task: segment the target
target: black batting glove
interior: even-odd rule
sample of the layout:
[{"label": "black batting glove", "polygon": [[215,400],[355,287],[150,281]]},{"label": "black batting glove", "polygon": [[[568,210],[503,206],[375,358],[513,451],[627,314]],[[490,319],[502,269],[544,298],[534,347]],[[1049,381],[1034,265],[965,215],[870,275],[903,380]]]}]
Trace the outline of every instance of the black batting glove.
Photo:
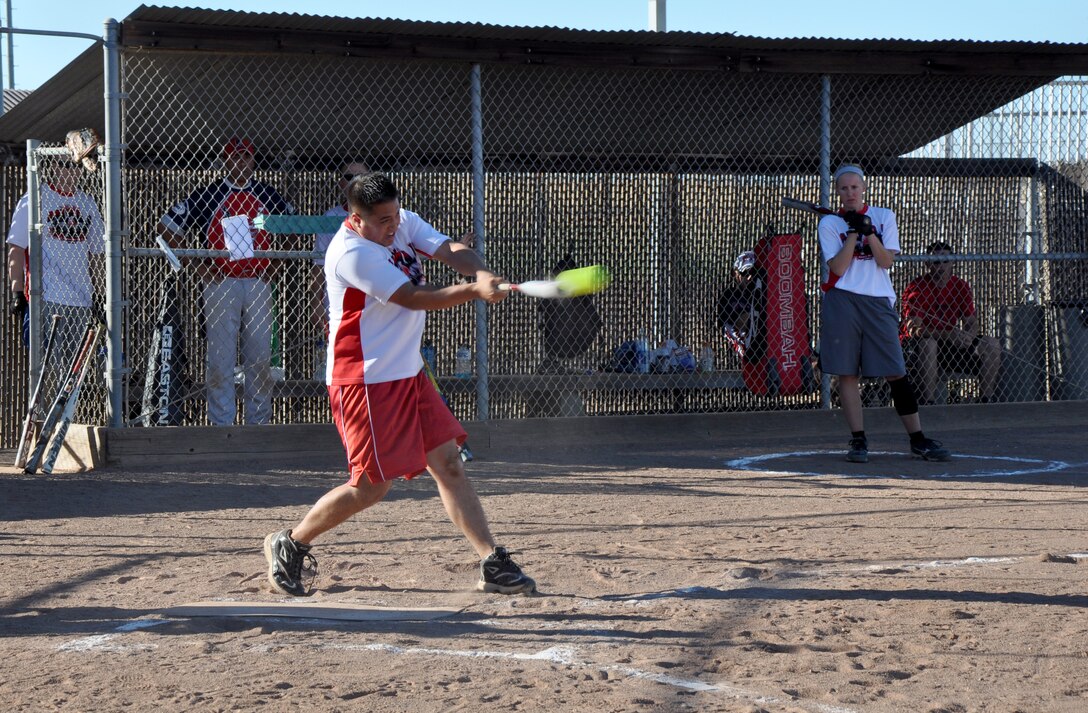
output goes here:
[{"label": "black batting glove", "polygon": [[25,315],[28,309],[28,303],[22,290],[13,290],[11,303],[9,309],[9,313],[13,316],[22,319]]},{"label": "black batting glove", "polygon": [[875,228],[873,227],[871,218],[867,215],[858,213],[854,211],[848,211],[842,217],[846,222],[850,232],[854,232],[861,236],[867,236],[875,234]]}]

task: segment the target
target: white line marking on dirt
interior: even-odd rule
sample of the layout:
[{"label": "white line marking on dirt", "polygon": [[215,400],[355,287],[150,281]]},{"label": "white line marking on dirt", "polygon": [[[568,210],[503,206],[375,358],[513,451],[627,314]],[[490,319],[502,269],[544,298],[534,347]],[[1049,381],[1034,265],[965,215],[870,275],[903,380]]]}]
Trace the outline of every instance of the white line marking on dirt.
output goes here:
[{"label": "white line marking on dirt", "polygon": [[[119,637],[117,633],[88,636],[66,642],[57,647],[57,651],[91,651],[130,652],[156,649],[154,644],[115,644],[111,642]],[[123,623],[116,627],[113,631],[124,633],[152,627],[166,623],[170,620],[158,619],[138,619]]]},{"label": "white line marking on dirt", "polygon": [[[1060,461],[1015,457],[967,454],[957,454],[953,456],[955,461],[970,460],[987,460],[1023,464],[1030,467],[1015,469],[998,469],[957,472],[935,472],[921,475],[905,476],[911,479],[975,478],[1007,477],[1060,471],[1070,468],[1077,464]],[[804,475],[849,478],[891,478],[903,476],[857,472],[852,469],[856,466],[843,466],[844,472],[818,472],[795,470],[782,470],[762,466],[766,462],[785,458],[824,455],[841,455],[841,451],[820,450],[763,454],[733,459],[725,462],[725,466],[731,469],[789,475]],[[905,456],[905,453],[878,451],[870,451],[870,456]]]},{"label": "white line marking on dirt", "polygon": [[386,644],[324,644],[319,649],[377,651],[398,655],[421,655],[544,661],[569,666],[622,674],[630,678],[642,679],[695,691],[723,694],[734,699],[760,704],[782,705],[787,704],[818,713],[859,713],[853,709],[790,698],[784,699],[747,690],[725,683],[709,683],[645,671],[625,666],[603,665],[577,659],[575,648],[567,646],[550,647],[534,654],[479,650],[474,651],[400,647]]},{"label": "white line marking on dirt", "polygon": [[[793,570],[776,572],[776,576],[787,576],[792,579],[862,573],[881,574],[891,570],[907,571],[929,569],[942,569],[1017,562],[1030,559],[1022,556],[1010,557],[971,557],[955,560],[933,560],[922,562],[886,562],[858,567],[845,567],[828,566],[805,570]],[[660,599],[681,598],[693,595],[706,594],[710,599],[715,595],[730,592],[742,592],[750,587],[743,582],[734,587],[727,583],[720,586],[694,586],[633,595],[626,597],[607,600],[626,604],[641,605]],[[1064,556],[1079,559],[1088,559],[1088,553],[1072,553]]]},{"label": "white line marking on dirt", "polygon": [[123,653],[152,650],[157,646],[150,644],[130,644],[110,643],[119,636],[115,634],[104,634],[85,637],[67,642],[57,647],[58,651],[104,652]]}]

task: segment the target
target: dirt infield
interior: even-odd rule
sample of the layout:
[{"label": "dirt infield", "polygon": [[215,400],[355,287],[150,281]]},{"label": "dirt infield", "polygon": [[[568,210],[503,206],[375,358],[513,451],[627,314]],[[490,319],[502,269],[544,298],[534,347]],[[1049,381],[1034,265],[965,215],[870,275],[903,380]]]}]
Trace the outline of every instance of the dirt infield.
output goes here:
[{"label": "dirt infield", "polygon": [[261,538],[295,521],[318,496],[343,478],[337,463],[227,462],[217,465],[128,467],[52,477],[0,473],[0,554],[9,576],[0,598],[0,694],[12,710],[617,711],[1025,711],[1085,711],[1088,705],[1088,409],[1084,405],[957,407],[924,413],[928,431],[959,454],[951,464],[924,463],[905,456],[906,439],[887,418],[871,420],[871,464],[844,463],[845,429],[827,415],[745,418],[729,420],[644,419],[635,437],[595,436],[592,420],[565,427],[584,435],[559,444],[561,425],[519,426],[519,440],[491,430],[470,472],[498,535],[541,586],[537,597],[475,594],[476,558],[446,518],[429,478],[396,485],[387,501],[319,541],[315,603],[458,609],[432,621],[353,621],[243,616],[182,617],[163,614],[169,608],[205,600],[283,603],[266,587]]}]

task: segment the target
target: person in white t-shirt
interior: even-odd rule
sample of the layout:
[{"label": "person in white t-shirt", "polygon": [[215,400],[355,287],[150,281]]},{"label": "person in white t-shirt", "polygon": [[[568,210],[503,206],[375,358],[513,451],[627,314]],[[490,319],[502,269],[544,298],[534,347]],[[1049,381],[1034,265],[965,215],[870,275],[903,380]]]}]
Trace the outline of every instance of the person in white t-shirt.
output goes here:
[{"label": "person in white t-shirt", "polygon": [[[477,299],[496,304],[509,294],[475,251],[445,236],[413,212],[401,209],[398,189],[385,174],[370,172],[353,178],[347,189],[349,214],[327,249],[324,268],[329,301],[329,341],[326,378],[334,420],[347,453],[350,470],[348,481],[325,494],[294,528],[269,534],[264,540],[269,582],[276,591],[293,596],[305,596],[304,569],[316,575],[316,561],[310,552],[313,540],[355,514],[382,501],[396,478],[412,478],[427,470],[435,480],[446,511],[481,558],[479,590],[509,594],[535,591],[535,584],[493,539],[481,503],[466,475],[457,446],[467,438],[463,427],[447,408],[424,370],[420,349],[426,311],[450,308]],[[421,258],[433,258],[475,281],[440,288],[427,284]]]},{"label": "person in white t-shirt", "polygon": [[861,377],[884,377],[888,382],[894,406],[910,438],[912,455],[931,461],[949,461],[951,453],[938,442],[926,437],[922,431],[914,388],[907,377],[902,349],[898,338],[899,318],[894,306],[896,297],[888,272],[900,247],[895,213],[891,210],[867,205],[865,199],[867,184],[863,170],[859,166],[847,164],[836,170],[832,179],[841,204],[838,214],[821,217],[818,228],[821,251],[829,269],[829,279],[823,286],[820,361],[823,372],[838,376],[838,394],[851,434],[847,461],[868,462],[868,453],[859,383]]},{"label": "person in white t-shirt", "polygon": [[[105,236],[104,222],[99,208],[93,197],[77,188],[82,167],[63,160],[54,166],[48,165],[42,170],[43,180],[40,187],[41,247],[41,324],[50,325],[55,314],[62,318],[58,327],[45,383],[47,394],[59,387],[59,374],[72,360],[103,293]],[[25,319],[28,303],[29,194],[25,194],[16,206],[7,238],[10,288],[12,292],[12,313],[21,319]]]}]

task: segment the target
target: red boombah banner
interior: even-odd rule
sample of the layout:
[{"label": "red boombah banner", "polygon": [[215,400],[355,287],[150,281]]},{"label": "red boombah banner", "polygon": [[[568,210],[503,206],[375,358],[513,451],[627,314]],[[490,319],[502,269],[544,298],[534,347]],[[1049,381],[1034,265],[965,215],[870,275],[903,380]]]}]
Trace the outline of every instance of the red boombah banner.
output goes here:
[{"label": "red boombah banner", "polygon": [[742,372],[745,383],[751,392],[762,395],[771,394],[793,395],[809,389],[812,372],[809,360],[809,336],[801,250],[802,236],[798,234],[784,234],[761,239],[756,246],[757,265],[764,269],[766,277],[766,298],[765,311],[766,349],[763,358],[756,362],[745,361],[742,365]]}]

